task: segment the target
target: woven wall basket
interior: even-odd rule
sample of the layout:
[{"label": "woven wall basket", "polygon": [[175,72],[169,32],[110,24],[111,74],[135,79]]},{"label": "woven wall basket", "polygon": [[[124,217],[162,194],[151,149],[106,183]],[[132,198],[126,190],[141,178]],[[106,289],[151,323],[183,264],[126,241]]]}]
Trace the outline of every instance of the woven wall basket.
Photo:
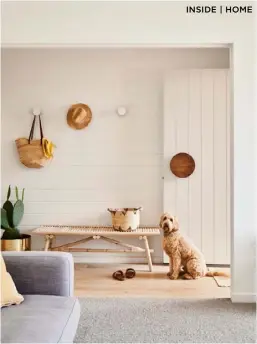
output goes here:
[{"label": "woven wall basket", "polygon": [[139,227],[140,223],[140,210],[142,210],[142,206],[138,208],[117,208],[113,209],[109,208],[107,210],[111,213],[112,219],[112,224],[114,229],[120,231],[131,231],[135,230]]}]

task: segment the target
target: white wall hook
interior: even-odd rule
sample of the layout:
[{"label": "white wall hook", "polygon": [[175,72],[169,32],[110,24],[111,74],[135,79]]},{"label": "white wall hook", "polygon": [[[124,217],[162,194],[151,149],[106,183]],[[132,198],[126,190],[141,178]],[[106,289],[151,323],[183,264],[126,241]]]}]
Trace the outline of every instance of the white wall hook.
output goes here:
[{"label": "white wall hook", "polygon": [[121,116],[123,116],[127,113],[127,109],[123,106],[121,106],[117,108],[117,114]]},{"label": "white wall hook", "polygon": [[38,116],[41,115],[41,109],[37,107],[33,108],[32,109],[32,113],[34,116]]}]

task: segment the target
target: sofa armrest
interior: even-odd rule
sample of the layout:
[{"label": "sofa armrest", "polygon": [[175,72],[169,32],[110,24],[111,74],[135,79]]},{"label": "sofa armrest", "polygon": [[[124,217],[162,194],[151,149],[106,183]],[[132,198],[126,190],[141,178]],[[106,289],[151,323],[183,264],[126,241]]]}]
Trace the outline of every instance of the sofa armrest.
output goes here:
[{"label": "sofa armrest", "polygon": [[17,289],[20,294],[33,294],[48,295],[69,296],[73,296],[74,288],[74,264],[72,255],[70,253],[45,251],[29,251],[23,252],[3,251],[2,253],[6,266],[8,272],[9,272],[13,279]]}]

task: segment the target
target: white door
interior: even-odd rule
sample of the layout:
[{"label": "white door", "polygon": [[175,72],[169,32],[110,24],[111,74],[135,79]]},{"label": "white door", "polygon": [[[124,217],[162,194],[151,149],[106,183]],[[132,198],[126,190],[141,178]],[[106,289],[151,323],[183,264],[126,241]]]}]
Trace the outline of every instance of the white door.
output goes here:
[{"label": "white door", "polygon": [[[176,215],[179,220],[181,230],[186,233],[203,252],[208,264],[230,264],[230,115],[229,102],[230,98],[229,75],[229,70],[180,70],[172,72],[167,78],[164,87],[164,206],[163,210]],[[187,152],[195,159],[195,172],[187,178],[179,178],[172,174],[169,164],[172,157],[179,152]],[[164,262],[168,262],[167,256],[164,254]]]}]

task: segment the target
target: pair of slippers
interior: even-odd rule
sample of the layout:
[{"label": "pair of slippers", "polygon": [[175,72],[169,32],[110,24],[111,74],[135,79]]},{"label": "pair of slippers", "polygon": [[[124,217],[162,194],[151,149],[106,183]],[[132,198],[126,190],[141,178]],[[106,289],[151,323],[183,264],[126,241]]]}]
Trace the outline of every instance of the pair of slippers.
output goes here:
[{"label": "pair of slippers", "polygon": [[128,268],[125,273],[125,275],[122,270],[115,271],[112,276],[113,276],[113,278],[120,281],[124,281],[126,279],[124,278],[130,279],[134,277],[135,277],[136,273],[134,269],[130,268]]}]

